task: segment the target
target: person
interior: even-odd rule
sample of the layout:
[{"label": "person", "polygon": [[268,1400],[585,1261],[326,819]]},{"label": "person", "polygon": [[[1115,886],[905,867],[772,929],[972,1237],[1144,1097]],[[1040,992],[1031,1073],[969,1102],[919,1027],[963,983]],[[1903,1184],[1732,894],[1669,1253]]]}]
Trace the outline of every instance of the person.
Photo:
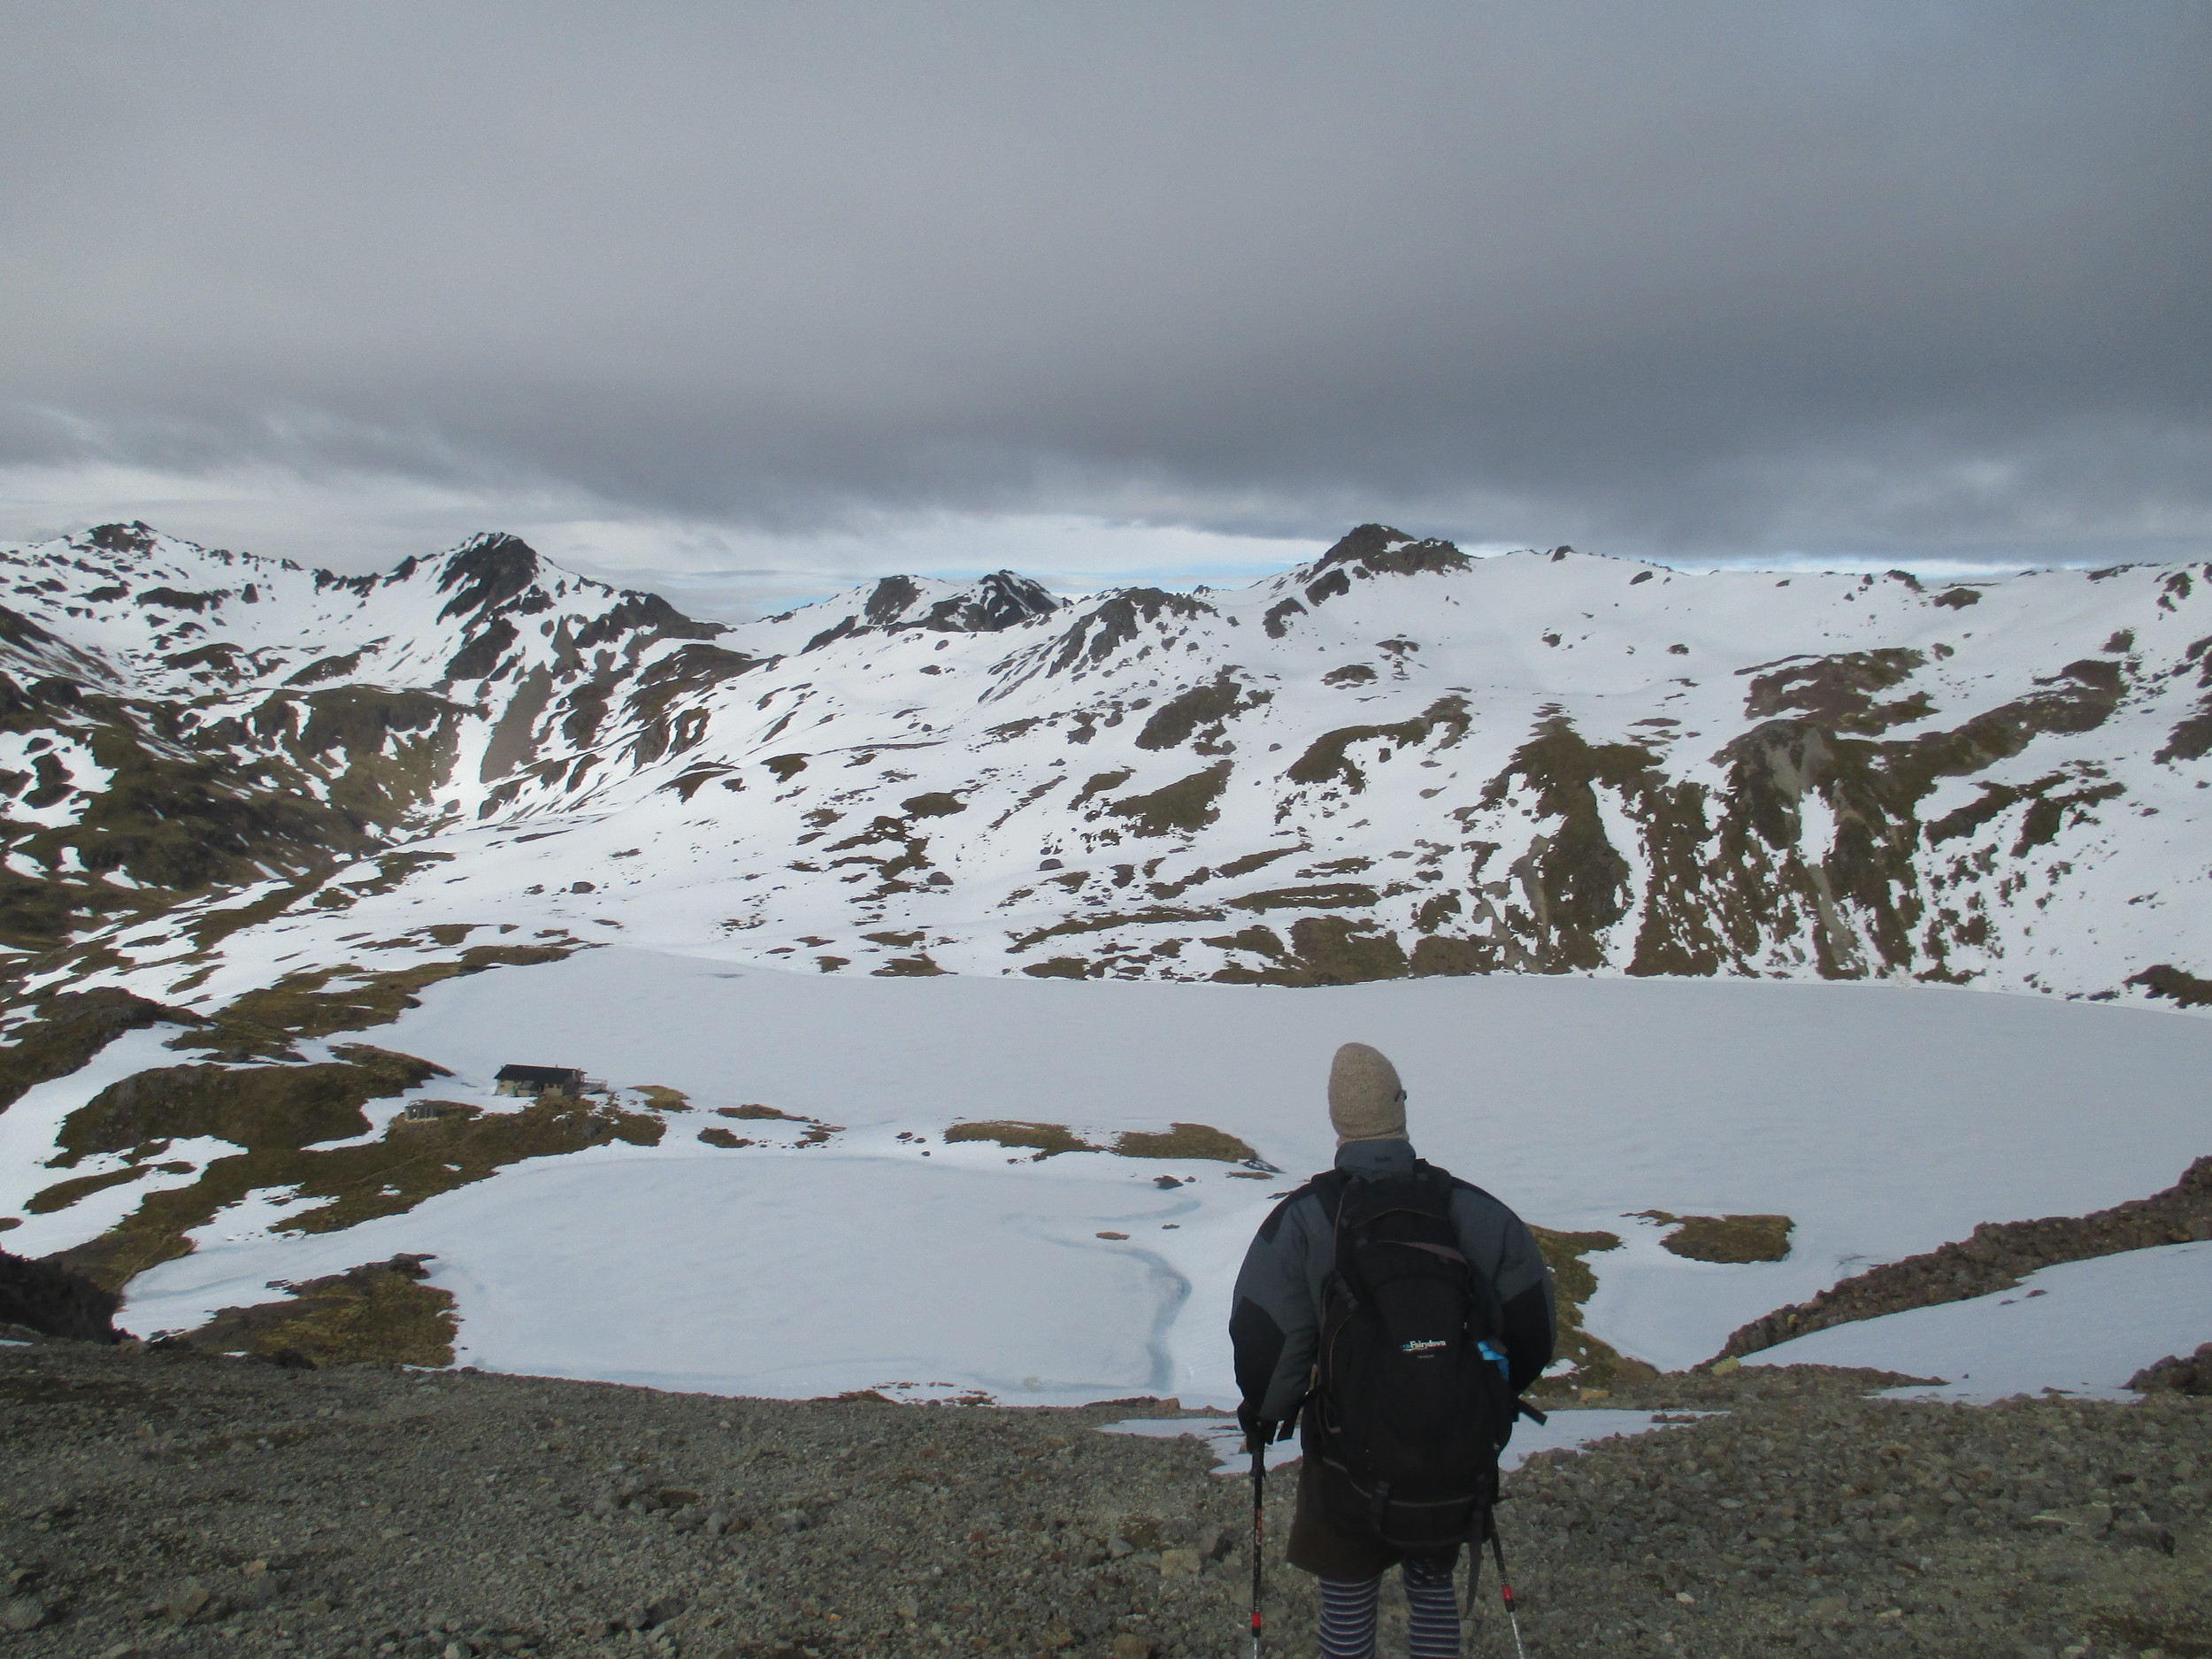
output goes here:
[{"label": "person", "polygon": [[[1411,1617],[1410,1659],[1447,1659],[1460,1653],[1459,1614],[1453,1578],[1460,1541],[1411,1553],[1385,1541],[1379,1527],[1347,1521],[1344,1505],[1325,1502],[1313,1401],[1310,1399],[1336,1252],[1336,1215],[1363,1182],[1380,1183],[1430,1172],[1430,1188],[1448,1184],[1448,1227],[1476,1280],[1471,1290],[1502,1326],[1502,1356],[1486,1344],[1480,1352],[1505,1372],[1507,1425],[1511,1404],[1551,1363],[1555,1339],[1555,1304],[1549,1273],[1532,1234],[1512,1210],[1485,1191],[1417,1160],[1406,1129],[1406,1093],[1390,1060],[1370,1045],[1349,1041],[1335,1051],[1328,1079],[1328,1110],[1339,1142],[1333,1172],[1312,1179],[1278,1204],[1257,1230],[1236,1281],[1230,1328],[1240,1404],[1238,1415],[1250,1446],[1263,1448],[1298,1420],[1304,1451],[1286,1558],[1319,1579],[1323,1659],[1372,1659],[1381,1575],[1400,1565]],[[1470,1523],[1479,1545],[1486,1510]],[[1424,1245],[1431,1256],[1451,1254]]]}]

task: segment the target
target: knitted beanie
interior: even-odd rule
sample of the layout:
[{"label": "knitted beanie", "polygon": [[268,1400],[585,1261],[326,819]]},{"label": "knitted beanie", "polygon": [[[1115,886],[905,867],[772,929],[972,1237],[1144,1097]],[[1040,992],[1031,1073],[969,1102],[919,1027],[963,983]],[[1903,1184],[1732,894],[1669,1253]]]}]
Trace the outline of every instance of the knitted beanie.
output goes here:
[{"label": "knitted beanie", "polygon": [[1376,1048],[1363,1043],[1348,1042],[1335,1051],[1327,1089],[1332,1123],[1340,1141],[1376,1139],[1403,1139],[1406,1133],[1405,1093],[1393,1064]]}]

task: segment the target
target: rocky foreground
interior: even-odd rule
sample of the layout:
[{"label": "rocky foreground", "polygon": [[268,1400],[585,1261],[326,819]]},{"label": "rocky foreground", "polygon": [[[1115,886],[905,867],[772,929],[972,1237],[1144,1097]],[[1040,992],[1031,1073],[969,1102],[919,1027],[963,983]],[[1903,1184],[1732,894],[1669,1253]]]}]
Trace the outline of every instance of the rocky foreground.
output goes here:
[{"label": "rocky foreground", "polygon": [[[1100,1423],[1173,1409],[1152,1404],[1055,1410],[733,1400],[538,1379],[373,1368],[306,1371],[198,1354],[52,1342],[0,1349],[0,1655],[1070,1655],[1114,1659],[1243,1654],[1249,1487],[1211,1473],[1200,1443],[1099,1434]],[[1866,1376],[1745,1369],[1723,1377],[1671,1378],[1605,1402],[1720,1413],[1583,1454],[1543,1455],[1510,1478],[1502,1519],[1530,1654],[2088,1655],[2212,1655],[2212,1400],[2158,1393],[2132,1406],[2027,1400],[1980,1409],[1869,1399]],[[1310,1582],[1271,1563],[1270,1650],[1313,1652]],[[1510,1652],[1488,1578],[1469,1652]],[[1270,1485],[1271,1537],[1285,1535],[1291,1479]]]}]

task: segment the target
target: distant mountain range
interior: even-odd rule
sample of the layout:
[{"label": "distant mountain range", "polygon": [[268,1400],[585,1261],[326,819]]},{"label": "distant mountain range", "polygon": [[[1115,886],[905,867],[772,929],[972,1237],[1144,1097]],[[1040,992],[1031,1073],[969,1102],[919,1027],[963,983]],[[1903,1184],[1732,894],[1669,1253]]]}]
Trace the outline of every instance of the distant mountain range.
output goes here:
[{"label": "distant mountain range", "polygon": [[1891,575],[1685,573],[1559,549],[1482,558],[1367,524],[1313,563],[1233,593],[1125,589],[1071,606],[1010,572],[967,585],[896,576],[764,622],[726,627],[562,570],[503,534],[373,576],[347,577],[117,526],[0,553],[0,944],[13,1003],[99,985],[197,1010],[382,949],[447,962],[503,939],[557,953],[609,940],[843,974],[1012,974],[1305,984],[1498,972],[1916,979],[2078,995],[2211,1001],[2212,565],[2047,572],[1952,586]]}]

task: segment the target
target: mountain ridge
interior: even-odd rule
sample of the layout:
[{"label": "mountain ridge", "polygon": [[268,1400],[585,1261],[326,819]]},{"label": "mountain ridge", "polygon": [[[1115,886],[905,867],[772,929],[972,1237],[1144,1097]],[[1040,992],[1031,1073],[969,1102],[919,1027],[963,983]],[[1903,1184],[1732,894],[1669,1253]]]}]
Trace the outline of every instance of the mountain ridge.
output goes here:
[{"label": "mountain ridge", "polygon": [[[496,532],[380,573],[349,577],[176,541],[134,524],[0,553],[0,785],[5,785],[5,969],[25,997],[104,985],[190,1005],[255,988],[278,960],[342,961],[348,935],[428,906],[442,932],[526,925],[554,944],[606,936],[825,972],[1023,973],[1294,984],[1497,971],[1927,979],[2095,996],[2212,997],[2188,896],[2201,885],[2202,761],[2212,747],[2212,565],[2049,572],[1931,588],[1910,575],[1685,574],[1562,548],[1481,558],[1374,524],[1358,526],[1317,560],[1232,592],[1124,588],[1067,604],[1010,571],[969,584],[894,576],[749,625],[694,621],[661,599],[575,575]],[[149,958],[123,936],[156,925],[193,949]]]}]

